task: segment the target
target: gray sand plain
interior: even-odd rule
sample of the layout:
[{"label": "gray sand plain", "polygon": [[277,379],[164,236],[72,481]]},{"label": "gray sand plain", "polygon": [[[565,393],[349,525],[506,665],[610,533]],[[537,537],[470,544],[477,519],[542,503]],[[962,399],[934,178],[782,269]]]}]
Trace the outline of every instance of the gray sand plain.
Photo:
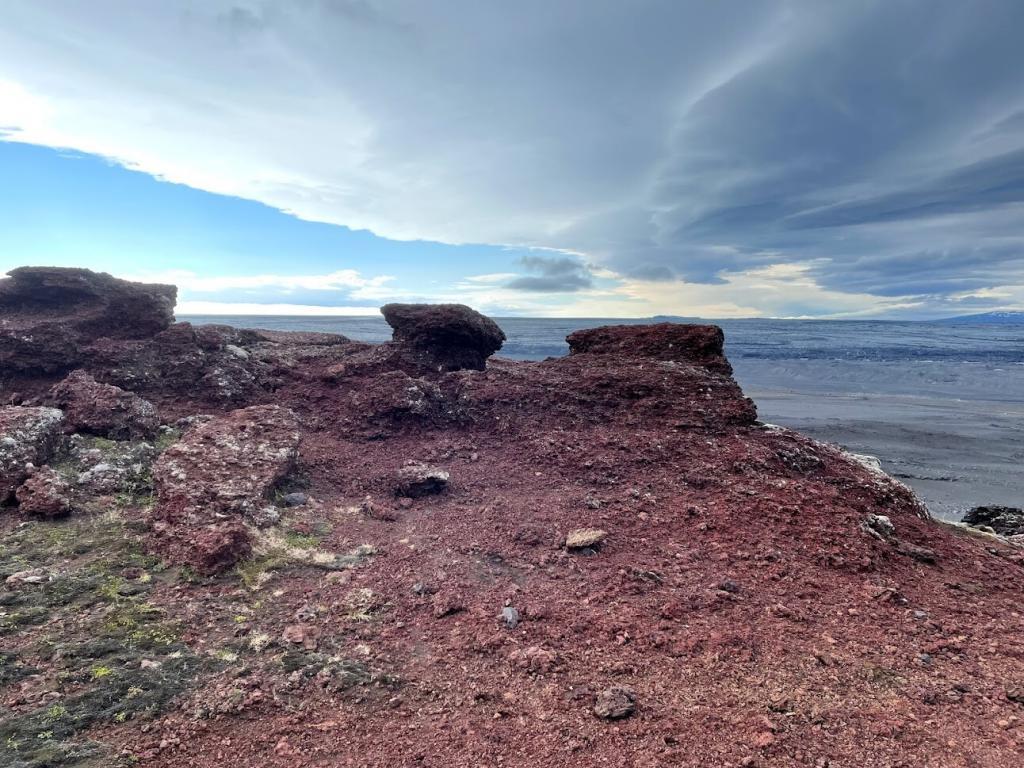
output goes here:
[{"label": "gray sand plain", "polygon": [[887,471],[910,485],[937,518],[958,519],[967,508],[983,504],[1024,505],[1024,403],[876,394],[813,393],[751,387],[745,392],[757,403],[760,420],[796,429],[818,440],[838,444],[852,451],[878,456]]}]

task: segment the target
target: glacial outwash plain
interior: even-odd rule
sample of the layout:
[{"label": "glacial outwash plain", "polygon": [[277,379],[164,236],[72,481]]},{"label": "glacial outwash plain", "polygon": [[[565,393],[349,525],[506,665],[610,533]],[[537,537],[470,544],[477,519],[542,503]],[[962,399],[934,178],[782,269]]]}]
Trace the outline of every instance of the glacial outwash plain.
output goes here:
[{"label": "glacial outwash plain", "polygon": [[503,332],[492,320],[460,305],[386,305],[393,340],[373,345],[326,333],[267,331],[174,322],[175,287],[130,283],[88,270],[24,267],[0,281],[0,763],[7,768],[101,766],[310,768],[324,766],[626,766],[1007,767],[1024,764],[1024,553],[1019,536],[935,521],[914,494],[870,459],[761,421],[735,381],[719,327],[678,324],[611,326],[573,333],[566,356],[531,362],[502,359]]}]

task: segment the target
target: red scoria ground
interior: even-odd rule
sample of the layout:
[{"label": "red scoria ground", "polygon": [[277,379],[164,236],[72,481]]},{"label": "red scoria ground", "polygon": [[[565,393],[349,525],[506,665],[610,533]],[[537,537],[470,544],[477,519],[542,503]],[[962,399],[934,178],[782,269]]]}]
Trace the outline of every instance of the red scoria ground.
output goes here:
[{"label": "red scoria ground", "polygon": [[[155,720],[105,724],[87,734],[153,768],[375,766],[844,766],[1018,766],[1024,764],[1024,575],[1018,549],[923,519],[913,497],[830,448],[756,423],[729,379],[684,365],[578,355],[544,363],[491,362],[487,371],[444,374],[433,404],[396,408],[392,374],[329,375],[315,364],[262,399],[294,408],[303,426],[300,469],[311,503],[288,512],[283,525],[333,553],[371,544],[375,553],[343,573],[273,563],[244,581],[234,572],[210,579],[160,580],[148,600],[185,624],[183,641],[198,654],[229,646],[238,649]],[[440,495],[402,502],[394,494],[394,472],[410,459],[450,470],[451,486]],[[635,691],[636,712],[623,720],[605,720],[592,712],[596,694],[617,684]],[[359,683],[340,687],[304,670],[302,656],[352,661]],[[575,528],[604,528],[608,539],[592,554],[569,553],[562,541]],[[863,529],[870,514],[889,516],[896,538],[881,540]],[[212,410],[180,398],[159,403],[166,417]],[[308,651],[280,638],[298,623],[308,638]],[[499,615],[508,604],[522,619],[509,629]]]}]

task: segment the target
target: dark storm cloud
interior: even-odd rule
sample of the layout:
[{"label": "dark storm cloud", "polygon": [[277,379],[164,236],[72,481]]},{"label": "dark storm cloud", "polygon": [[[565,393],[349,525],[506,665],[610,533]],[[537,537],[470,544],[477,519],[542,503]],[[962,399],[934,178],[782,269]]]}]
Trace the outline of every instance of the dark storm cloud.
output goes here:
[{"label": "dark storm cloud", "polygon": [[574,258],[566,256],[524,256],[519,260],[523,267],[536,274],[515,278],[504,286],[507,288],[532,292],[572,292],[591,287],[594,282],[585,264]]}]

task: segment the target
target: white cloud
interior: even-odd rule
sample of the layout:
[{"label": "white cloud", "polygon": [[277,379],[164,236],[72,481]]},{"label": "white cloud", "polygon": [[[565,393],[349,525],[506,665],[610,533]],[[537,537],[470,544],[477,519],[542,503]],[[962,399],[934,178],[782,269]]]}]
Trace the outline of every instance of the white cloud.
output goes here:
[{"label": "white cloud", "polygon": [[354,306],[316,306],[297,304],[273,303],[223,302],[195,301],[183,301],[178,304],[175,311],[176,316],[201,315],[264,315],[287,316],[380,316],[378,307]]},{"label": "white cloud", "polygon": [[119,276],[125,279],[146,282],[168,283],[176,285],[179,289],[192,293],[207,293],[237,290],[277,289],[288,292],[311,291],[343,291],[352,299],[376,299],[394,293],[385,286],[396,279],[392,276],[383,275],[366,278],[354,269],[344,269],[320,275],[281,275],[271,274],[218,276],[200,275],[194,272],[181,270],[168,270]]}]

